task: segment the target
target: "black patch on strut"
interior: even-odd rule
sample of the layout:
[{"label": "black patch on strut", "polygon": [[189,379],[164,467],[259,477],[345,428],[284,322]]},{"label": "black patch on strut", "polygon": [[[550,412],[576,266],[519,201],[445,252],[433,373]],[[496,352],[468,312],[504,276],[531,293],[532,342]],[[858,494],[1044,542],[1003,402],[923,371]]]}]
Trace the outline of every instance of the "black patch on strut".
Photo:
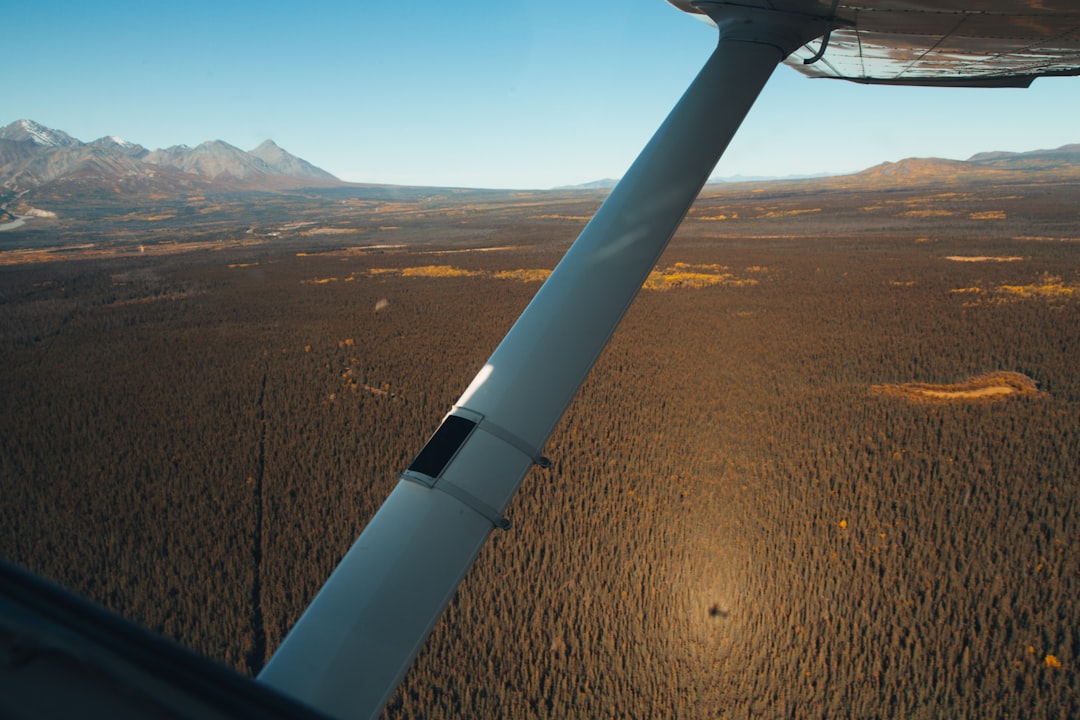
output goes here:
[{"label": "black patch on strut", "polygon": [[438,478],[476,427],[477,423],[464,417],[449,415],[442,423],[410,465],[408,471],[422,474],[434,479]]}]

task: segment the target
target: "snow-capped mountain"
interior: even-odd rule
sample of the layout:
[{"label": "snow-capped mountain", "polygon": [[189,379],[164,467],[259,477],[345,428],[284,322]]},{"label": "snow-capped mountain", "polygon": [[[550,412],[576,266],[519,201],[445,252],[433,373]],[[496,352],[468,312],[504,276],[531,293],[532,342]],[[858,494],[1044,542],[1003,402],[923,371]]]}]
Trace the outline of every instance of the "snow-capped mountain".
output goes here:
[{"label": "snow-capped mountain", "polygon": [[77,140],[61,131],[48,128],[31,120],[23,119],[14,122],[7,126],[0,129],[0,140],[9,140],[19,142],[28,142],[44,148],[57,148],[82,144]]},{"label": "snow-capped mountain", "polygon": [[332,175],[288,153],[269,140],[248,153],[220,140],[209,141],[192,148],[182,145],[152,151],[114,136],[108,136],[85,143],[61,131],[49,128],[30,120],[18,120],[0,129],[0,189],[19,191],[38,187],[53,182],[73,180],[113,183],[121,179],[148,189],[156,187],[162,190],[179,187],[220,186],[241,189],[277,189],[307,185],[331,185],[341,182]]},{"label": "snow-capped mountain", "polygon": [[100,147],[109,151],[118,152],[132,158],[141,159],[150,152],[141,145],[127,141],[115,136],[106,136],[93,141],[87,145]]}]

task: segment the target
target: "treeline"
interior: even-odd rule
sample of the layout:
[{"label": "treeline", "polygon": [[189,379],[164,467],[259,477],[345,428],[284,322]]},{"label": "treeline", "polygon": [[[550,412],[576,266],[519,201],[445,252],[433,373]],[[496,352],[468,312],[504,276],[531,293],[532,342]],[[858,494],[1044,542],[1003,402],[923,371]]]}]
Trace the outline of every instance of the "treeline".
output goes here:
[{"label": "treeline", "polygon": [[[869,234],[856,249],[844,237],[725,239],[705,222],[689,224],[662,262],[720,263],[739,271],[755,266],[758,285],[643,292],[545,449],[554,467],[530,474],[508,511],[514,530],[494,534],[386,712],[387,717],[1072,717],[1079,716],[1080,556],[1076,535],[1080,469],[1080,298],[1069,296],[1001,299],[994,288],[1054,275],[1078,284],[1077,260],[1058,243],[993,240],[1020,262],[951,262],[944,254],[985,252],[939,227],[936,238],[916,243],[913,234]],[[488,277],[408,278],[366,270],[432,264],[431,255],[342,253],[299,257],[252,250],[245,256],[200,255],[143,261],[81,262],[0,270],[0,552],[245,673],[256,673],[538,286]],[[1043,395],[963,404],[922,404],[871,392],[874,383],[961,381],[996,369],[1023,372],[1038,382]],[[458,267],[491,270],[553,266],[559,252],[543,248],[446,256]]]}]

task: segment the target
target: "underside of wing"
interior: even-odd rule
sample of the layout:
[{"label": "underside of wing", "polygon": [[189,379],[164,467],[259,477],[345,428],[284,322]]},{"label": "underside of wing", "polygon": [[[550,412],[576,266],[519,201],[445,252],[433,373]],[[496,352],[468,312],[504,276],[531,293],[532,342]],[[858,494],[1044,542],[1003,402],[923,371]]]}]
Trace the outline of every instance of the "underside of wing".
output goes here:
[{"label": "underside of wing", "polygon": [[[821,40],[803,47],[787,58],[786,63],[808,76],[838,78],[862,83],[967,87],[1027,87],[1036,77],[1080,75],[1080,3],[1070,0],[837,0],[746,0],[735,4],[765,7],[832,19],[826,52],[807,65],[819,52]],[[700,12],[700,3],[687,0],[670,0],[674,5],[688,12]]]}]

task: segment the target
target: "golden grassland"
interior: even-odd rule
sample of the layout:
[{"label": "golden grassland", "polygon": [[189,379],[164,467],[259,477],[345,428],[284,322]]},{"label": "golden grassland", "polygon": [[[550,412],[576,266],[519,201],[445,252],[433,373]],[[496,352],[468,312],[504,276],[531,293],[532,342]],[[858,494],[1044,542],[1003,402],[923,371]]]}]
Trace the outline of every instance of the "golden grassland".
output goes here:
[{"label": "golden grassland", "polygon": [[944,217],[949,217],[953,215],[953,211],[942,209],[915,209],[902,212],[904,216],[919,218]]},{"label": "golden grassland", "polygon": [[703,221],[718,221],[737,220],[739,216],[737,212],[733,212],[729,214],[724,214],[700,215],[700,214],[692,216],[692,220]]},{"label": "golden grassland", "polygon": [[[399,268],[393,267],[370,268],[341,278],[335,276],[309,279],[301,282],[308,284],[323,285],[340,281],[350,282],[359,277],[399,276],[406,278],[492,278],[502,280],[514,280],[528,283],[545,281],[552,271],[542,268],[524,268],[501,270],[475,270],[446,265],[425,265]],[[664,291],[676,289],[698,289],[714,286],[742,287],[756,285],[760,280],[752,277],[739,277],[727,266],[716,264],[698,264],[677,262],[669,266],[651,271],[643,286],[645,290]],[[768,272],[765,266],[750,266],[745,272],[759,274]]]},{"label": "golden grassland", "polygon": [[763,208],[760,208],[761,213],[759,217],[766,218],[779,218],[792,217],[821,212],[822,208],[803,208],[767,210]]},{"label": "golden grassland", "polygon": [[497,279],[517,280],[523,282],[544,282],[550,275],[552,271],[544,269],[515,269],[513,270],[503,270],[494,272],[491,276]]},{"label": "golden grassland", "polygon": [[665,291],[680,288],[698,289],[718,285],[740,287],[758,284],[758,280],[753,278],[738,278],[727,266],[716,264],[694,264],[683,262],[677,262],[668,267],[651,271],[644,284],[644,289]]},{"label": "golden grassland", "polygon": [[1061,276],[1045,273],[1036,282],[1024,283],[1002,283],[988,286],[978,285],[950,289],[950,294],[975,298],[968,301],[968,305],[983,303],[990,304],[1000,304],[1028,300],[1059,301],[1079,298],[1080,283],[1068,283]]},{"label": "golden grassland", "polygon": [[1055,278],[1039,284],[1009,285],[1002,285],[998,287],[999,292],[1024,298],[1033,297],[1052,297],[1071,296],[1076,293],[1077,285],[1067,285],[1061,282],[1060,278]]},{"label": "golden grassland", "polygon": [[[116,258],[152,257],[211,251],[219,252],[227,250],[257,246],[268,242],[263,239],[240,238],[231,240],[213,241],[157,242],[153,244],[129,244],[115,245],[90,243],[76,246],[66,245],[27,249],[0,250],[0,266],[26,265],[64,261],[104,260]],[[244,264],[231,263],[239,268]]]},{"label": "golden grassland", "polygon": [[408,267],[400,269],[400,273],[401,277],[423,278],[475,277],[482,275],[480,271],[469,270],[446,265],[426,265],[428,266]]}]

